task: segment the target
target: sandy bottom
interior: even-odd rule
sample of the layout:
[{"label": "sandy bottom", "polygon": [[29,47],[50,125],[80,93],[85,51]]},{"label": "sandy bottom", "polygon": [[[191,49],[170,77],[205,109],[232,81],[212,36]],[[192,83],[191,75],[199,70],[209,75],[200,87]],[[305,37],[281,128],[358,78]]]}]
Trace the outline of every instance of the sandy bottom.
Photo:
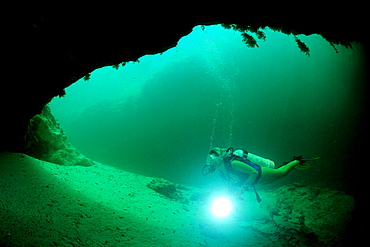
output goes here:
[{"label": "sandy bottom", "polygon": [[[62,166],[38,160],[23,154],[11,153],[0,153],[0,230],[1,246],[269,246],[280,246],[252,226],[262,223],[268,218],[267,212],[259,209],[253,193],[247,193],[250,197],[240,201],[235,210],[233,216],[227,219],[216,219],[209,213],[209,204],[207,200],[195,200],[184,203],[170,199],[154,191],[147,186],[154,178],[137,175],[98,163],[91,167],[67,166]],[[253,217],[248,217],[248,211],[253,207]]]}]

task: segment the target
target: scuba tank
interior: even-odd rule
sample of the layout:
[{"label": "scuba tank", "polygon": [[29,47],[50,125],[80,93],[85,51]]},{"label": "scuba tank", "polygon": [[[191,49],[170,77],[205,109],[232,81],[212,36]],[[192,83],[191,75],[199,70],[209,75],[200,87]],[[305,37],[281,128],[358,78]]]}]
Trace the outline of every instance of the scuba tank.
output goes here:
[{"label": "scuba tank", "polygon": [[276,168],[275,167],[275,163],[272,161],[250,153],[248,153],[247,158],[247,159],[256,164],[262,167]]},{"label": "scuba tank", "polygon": [[254,154],[248,152],[244,150],[238,149],[233,154],[237,156],[246,158],[253,163],[254,163],[262,167],[264,167],[275,168],[275,163],[272,161],[268,159],[263,158]]}]

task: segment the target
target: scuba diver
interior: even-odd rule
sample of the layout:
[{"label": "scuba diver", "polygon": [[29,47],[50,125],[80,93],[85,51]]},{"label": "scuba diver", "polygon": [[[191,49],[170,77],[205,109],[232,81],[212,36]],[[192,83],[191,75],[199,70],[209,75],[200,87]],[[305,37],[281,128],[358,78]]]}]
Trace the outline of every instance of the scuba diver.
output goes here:
[{"label": "scuba diver", "polygon": [[235,150],[231,147],[227,149],[223,149],[216,147],[209,152],[207,165],[203,166],[202,174],[206,175],[213,172],[217,169],[219,169],[224,180],[225,180],[229,183],[229,187],[240,187],[235,194],[235,196],[239,196],[244,190],[248,190],[249,187],[253,187],[256,194],[257,201],[260,202],[261,200],[255,188],[256,184],[265,185],[274,182],[286,176],[294,169],[307,170],[313,161],[319,159],[319,157],[311,159],[303,159],[302,156],[294,156],[292,160],[283,164],[284,165],[276,169],[273,161],[259,157],[259,156],[249,153],[243,149],[239,149]]}]

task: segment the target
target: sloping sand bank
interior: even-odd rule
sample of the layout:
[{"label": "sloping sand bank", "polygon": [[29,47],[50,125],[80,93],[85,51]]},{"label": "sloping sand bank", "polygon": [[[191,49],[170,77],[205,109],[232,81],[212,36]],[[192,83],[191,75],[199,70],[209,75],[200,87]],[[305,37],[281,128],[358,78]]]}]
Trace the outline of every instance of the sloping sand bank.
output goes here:
[{"label": "sloping sand bank", "polygon": [[[214,219],[209,212],[209,200],[214,194],[200,191],[195,188],[171,184],[163,180],[137,175],[98,163],[90,167],[74,166],[62,166],[38,160],[23,154],[13,153],[0,153],[0,246],[282,246],[288,244],[308,244],[318,243],[325,245],[339,240],[334,236],[340,233],[348,220],[353,206],[353,197],[336,192],[303,186],[281,188],[275,192],[260,192],[263,202],[258,205],[251,191],[235,201],[235,209],[232,216],[227,219]],[[319,203],[324,200],[332,203],[326,208]],[[153,190],[153,184],[159,184],[162,189]],[[307,210],[302,205],[308,203]],[[296,197],[287,195],[292,192]],[[341,207],[335,208],[336,202]]]}]

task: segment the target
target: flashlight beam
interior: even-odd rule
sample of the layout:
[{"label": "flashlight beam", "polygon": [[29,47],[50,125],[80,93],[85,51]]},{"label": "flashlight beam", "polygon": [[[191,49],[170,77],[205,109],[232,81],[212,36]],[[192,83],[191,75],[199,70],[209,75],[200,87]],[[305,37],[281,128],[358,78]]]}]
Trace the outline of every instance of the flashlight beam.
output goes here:
[{"label": "flashlight beam", "polygon": [[211,206],[211,211],[213,215],[219,218],[223,218],[229,216],[233,209],[233,205],[231,201],[231,200],[226,197],[219,197],[215,199],[214,199]]}]

